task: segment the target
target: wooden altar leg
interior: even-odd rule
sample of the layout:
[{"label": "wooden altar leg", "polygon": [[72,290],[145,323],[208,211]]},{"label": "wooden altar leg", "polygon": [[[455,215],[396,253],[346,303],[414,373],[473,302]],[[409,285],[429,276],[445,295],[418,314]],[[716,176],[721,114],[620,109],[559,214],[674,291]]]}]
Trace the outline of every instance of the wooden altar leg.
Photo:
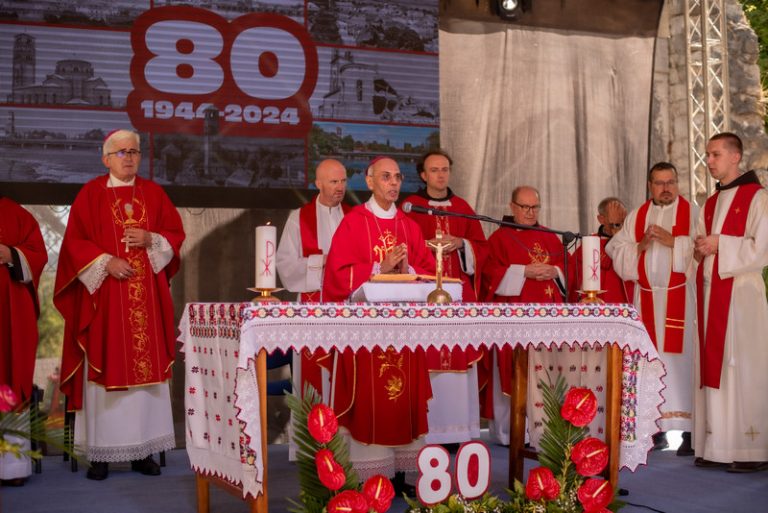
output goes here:
[{"label": "wooden altar leg", "polygon": [[209,513],[209,482],[204,477],[197,473],[196,474],[197,509],[197,513]]},{"label": "wooden altar leg", "polygon": [[620,457],[621,402],[622,388],[622,350],[618,344],[611,344],[607,351],[606,401],[605,424],[606,428],[605,439],[609,449],[609,460],[608,465],[603,474],[608,479],[615,490],[618,486],[619,463]]},{"label": "wooden altar leg", "polygon": [[266,350],[260,349],[257,355],[256,365],[257,379],[259,391],[261,431],[261,448],[263,467],[263,474],[262,478],[263,488],[262,492],[251,504],[251,513],[268,513],[268,488],[267,471],[268,467],[267,432],[267,367],[266,362],[267,358],[267,354]]},{"label": "wooden altar leg", "polygon": [[510,421],[509,471],[508,476],[509,488],[513,490],[515,478],[523,482],[525,432],[526,410],[528,378],[528,350],[522,347],[515,347],[514,352]]}]

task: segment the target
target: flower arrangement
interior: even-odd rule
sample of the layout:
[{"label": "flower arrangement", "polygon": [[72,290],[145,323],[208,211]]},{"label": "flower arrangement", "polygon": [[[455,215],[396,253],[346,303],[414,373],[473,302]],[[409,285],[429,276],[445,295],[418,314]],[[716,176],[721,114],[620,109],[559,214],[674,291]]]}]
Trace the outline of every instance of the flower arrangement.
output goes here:
[{"label": "flower arrangement", "polygon": [[298,502],[290,499],[292,506],[289,510],[296,513],[385,513],[390,507],[394,494],[394,489],[389,479],[381,474],[369,478],[360,488],[357,475],[351,467],[346,443],[338,432],[338,422],[333,410],[322,402],[316,390],[309,385],[304,390],[303,399],[293,395],[287,395],[287,403],[292,412],[294,421],[294,440],[297,446],[297,464],[299,471],[300,494]]},{"label": "flower arrangement", "polygon": [[458,495],[453,495],[443,503],[426,508],[416,501],[406,499],[410,507],[407,513],[457,513],[461,512],[486,513],[606,513],[618,511],[625,504],[615,499],[615,492],[609,482],[596,476],[604,470],[608,462],[609,452],[607,445],[601,440],[587,436],[586,426],[592,421],[597,411],[597,400],[593,392],[586,388],[571,388],[566,392],[567,384],[561,375],[554,385],[541,382],[545,415],[544,431],[540,441],[539,466],[530,470],[526,484],[515,481],[513,490],[507,490],[510,497],[508,501],[504,501],[490,494],[469,502]]},{"label": "flower arrangement", "polygon": [[63,435],[63,428],[55,426],[38,413],[30,411],[27,403],[19,403],[17,396],[8,384],[0,384],[0,455],[11,454],[18,458],[27,457],[34,459],[42,458],[40,451],[25,449],[21,444],[9,441],[8,436],[44,442],[64,450]]}]

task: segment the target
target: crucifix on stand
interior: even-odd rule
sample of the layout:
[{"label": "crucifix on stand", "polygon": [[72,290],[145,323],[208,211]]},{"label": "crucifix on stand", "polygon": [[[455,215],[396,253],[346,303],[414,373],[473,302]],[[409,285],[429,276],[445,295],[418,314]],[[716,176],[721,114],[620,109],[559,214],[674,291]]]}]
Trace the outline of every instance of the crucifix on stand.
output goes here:
[{"label": "crucifix on stand", "polygon": [[435,260],[436,258],[436,289],[427,296],[427,302],[431,304],[448,304],[452,302],[452,299],[449,293],[442,288],[443,258],[443,249],[451,243],[449,242],[443,242],[443,234],[438,224],[435,236],[436,242],[428,242],[427,244],[430,248],[434,248],[436,251]]}]

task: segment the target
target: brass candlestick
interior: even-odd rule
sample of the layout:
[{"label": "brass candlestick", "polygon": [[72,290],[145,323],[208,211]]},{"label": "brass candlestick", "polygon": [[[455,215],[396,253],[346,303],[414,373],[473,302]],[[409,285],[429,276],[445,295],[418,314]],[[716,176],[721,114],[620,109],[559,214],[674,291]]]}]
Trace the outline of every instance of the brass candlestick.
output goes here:
[{"label": "brass candlestick", "polygon": [[246,290],[259,293],[259,296],[254,297],[252,300],[253,303],[272,302],[280,302],[280,299],[272,295],[273,292],[277,292],[283,290],[282,288],[249,288]]},{"label": "brass candlestick", "polygon": [[580,303],[587,304],[605,304],[605,301],[598,297],[599,294],[606,291],[600,290],[590,290],[586,291],[577,291],[584,296],[580,301]]}]

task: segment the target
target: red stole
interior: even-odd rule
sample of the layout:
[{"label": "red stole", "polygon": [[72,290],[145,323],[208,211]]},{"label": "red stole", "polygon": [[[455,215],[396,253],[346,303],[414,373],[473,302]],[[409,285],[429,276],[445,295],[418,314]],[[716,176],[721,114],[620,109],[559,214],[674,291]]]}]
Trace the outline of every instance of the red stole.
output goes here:
[{"label": "red stole", "polygon": [[[705,329],[704,303],[703,262],[699,264],[697,275],[697,309],[700,353],[701,387],[708,386],[719,390],[726,333],[733,286],[733,278],[721,279],[718,271],[719,253],[715,253],[711,277],[708,312],[706,318],[706,334]],[[731,205],[724,220],[720,234],[740,237],[744,236],[747,218],[753,197],[763,187],[750,183],[738,187]],[[704,217],[706,234],[711,235],[715,209],[720,192],[718,191],[705,202]]]},{"label": "red stole", "polygon": [[[322,254],[322,251],[319,246],[317,223],[317,202],[318,196],[314,196],[313,200],[301,207],[299,213],[299,223],[303,257]],[[317,392],[322,393],[322,369],[317,362],[327,357],[327,352],[319,351],[314,354],[305,349],[300,352],[301,360],[301,387],[302,395],[306,383],[311,384]],[[299,302],[320,302],[320,290],[299,293]],[[351,208],[346,203],[341,203],[342,212],[346,215]]]},{"label": "red stole", "polygon": [[[686,294],[685,282],[686,278],[685,273],[671,271],[668,284],[663,353],[682,353],[685,322]],[[645,260],[646,254],[644,250],[640,255],[638,265],[640,293],[641,316],[654,346],[658,348],[654,310],[653,295],[646,271]],[[690,235],[690,203],[682,197],[678,197],[675,223],[672,229],[672,237]],[[653,201],[649,200],[641,206],[638,212],[635,224],[635,242],[641,241],[645,232],[648,211]]]}]

